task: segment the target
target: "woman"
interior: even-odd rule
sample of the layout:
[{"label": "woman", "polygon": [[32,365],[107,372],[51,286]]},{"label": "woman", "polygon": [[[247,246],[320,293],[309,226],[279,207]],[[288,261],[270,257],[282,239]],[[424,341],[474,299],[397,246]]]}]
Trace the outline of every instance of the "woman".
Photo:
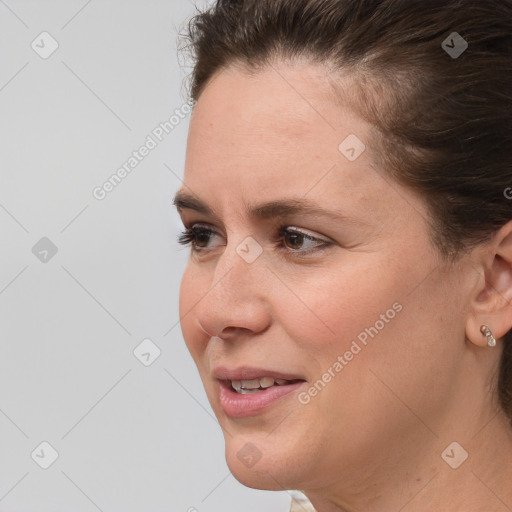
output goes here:
[{"label": "woman", "polygon": [[221,0],[191,21],[187,38],[195,59],[190,93],[197,102],[190,123],[184,182],[174,200],[186,228],[179,241],[192,247],[180,290],[181,328],[225,437],[227,463],[234,476],[248,487],[272,490],[301,489],[318,512],[361,511],[512,511],[512,3],[508,0]]}]

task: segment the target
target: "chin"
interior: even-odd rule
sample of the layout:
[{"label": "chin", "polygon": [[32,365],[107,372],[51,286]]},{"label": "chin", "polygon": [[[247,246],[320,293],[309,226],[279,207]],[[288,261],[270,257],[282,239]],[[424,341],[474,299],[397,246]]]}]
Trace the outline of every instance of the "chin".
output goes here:
[{"label": "chin", "polygon": [[250,436],[230,436],[226,434],[226,442],[225,455],[227,464],[234,477],[242,484],[249,488],[273,491],[279,491],[295,488],[291,471],[296,470],[292,465],[295,458],[290,454],[280,453],[277,447],[265,440],[266,434],[257,441],[258,435],[252,441]]},{"label": "chin", "polygon": [[247,487],[260,490],[277,491],[281,491],[294,487],[288,485],[288,477],[284,471],[281,471],[273,465],[263,463],[262,461],[252,468],[247,467],[237,459],[236,454],[230,455],[226,454],[226,461],[229,468],[234,477],[242,484]]}]

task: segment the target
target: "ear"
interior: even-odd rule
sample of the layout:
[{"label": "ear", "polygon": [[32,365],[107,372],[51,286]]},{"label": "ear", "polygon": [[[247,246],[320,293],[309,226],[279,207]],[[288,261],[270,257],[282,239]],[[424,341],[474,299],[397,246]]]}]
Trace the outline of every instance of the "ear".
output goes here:
[{"label": "ear", "polygon": [[470,306],[470,312],[467,318],[466,329],[467,338],[476,345],[483,347],[487,346],[487,339],[480,329],[482,325],[487,325],[497,341],[501,338],[512,328],[512,220],[497,231],[490,240],[478,248],[478,255],[477,264],[475,268],[482,276],[474,290]]}]

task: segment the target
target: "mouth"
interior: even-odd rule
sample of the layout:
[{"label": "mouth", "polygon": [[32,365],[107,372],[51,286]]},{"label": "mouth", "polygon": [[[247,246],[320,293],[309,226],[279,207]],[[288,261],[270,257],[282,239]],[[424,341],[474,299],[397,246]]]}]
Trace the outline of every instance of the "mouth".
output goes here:
[{"label": "mouth", "polygon": [[257,393],[275,386],[285,386],[304,381],[303,379],[297,379],[289,380],[265,376],[265,377],[258,378],[247,380],[228,380],[226,381],[233,391],[240,394],[250,394]]},{"label": "mouth", "polygon": [[258,415],[264,412],[272,405],[276,406],[288,397],[307,381],[297,375],[286,374],[281,372],[247,367],[231,370],[219,367],[213,372],[219,385],[218,394],[221,406],[227,416],[238,418]]}]

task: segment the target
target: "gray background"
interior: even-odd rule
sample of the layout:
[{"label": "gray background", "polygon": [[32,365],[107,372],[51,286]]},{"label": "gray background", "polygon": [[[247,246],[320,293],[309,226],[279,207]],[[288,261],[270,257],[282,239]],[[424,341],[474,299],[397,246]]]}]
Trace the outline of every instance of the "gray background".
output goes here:
[{"label": "gray background", "polygon": [[[175,242],[181,225],[170,200],[180,186],[184,163],[188,115],[102,200],[95,199],[91,190],[103,184],[188,97],[182,80],[190,69],[180,67],[176,51],[176,33],[194,11],[194,3],[186,0],[32,0],[0,0],[0,232],[0,305],[1,339],[0,376],[0,512],[119,511],[284,512],[291,502],[289,493],[250,490],[237,482],[226,467],[222,433],[212,413],[193,362],[186,349],[179,326],[178,289],[188,253]],[[154,344],[146,357],[148,367],[135,357],[133,350],[147,337]],[[46,31],[60,46],[46,59],[39,55],[52,49]],[[58,457],[46,470],[40,466],[51,462],[51,450],[44,440],[58,452]],[[58,250],[53,256],[51,244],[42,237],[47,237]],[[31,46],[34,40],[40,49],[38,54]],[[154,361],[155,346],[162,352]]]}]

